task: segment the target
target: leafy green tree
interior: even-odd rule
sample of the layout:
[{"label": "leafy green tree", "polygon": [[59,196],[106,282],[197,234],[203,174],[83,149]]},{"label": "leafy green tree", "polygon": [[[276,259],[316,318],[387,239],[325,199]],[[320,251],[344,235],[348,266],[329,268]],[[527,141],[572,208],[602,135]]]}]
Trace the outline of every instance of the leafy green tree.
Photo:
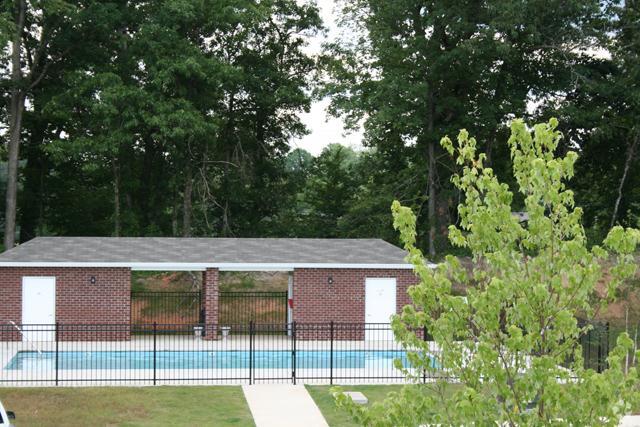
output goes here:
[{"label": "leafy green tree", "polygon": [[307,212],[303,214],[306,227],[305,235],[309,237],[340,237],[338,225],[345,214],[355,195],[357,188],[357,181],[354,168],[359,156],[351,149],[338,144],[331,144],[322,151],[321,155],[314,160],[303,196],[303,203],[307,208]]},{"label": "leafy green tree", "polygon": [[585,208],[585,225],[593,236],[601,239],[609,228],[618,223],[627,226],[637,224],[636,219],[639,213],[640,193],[637,189],[640,184],[640,129],[638,125],[640,118],[640,92],[637,82],[640,77],[640,6],[637,1],[614,2],[606,4],[607,19],[603,24],[607,30],[602,36],[602,50],[586,55],[577,71],[575,85],[559,100],[558,105],[549,113],[561,116],[568,137],[567,142],[580,150],[580,159],[576,166],[576,179],[573,185],[576,192],[576,200]]},{"label": "leafy green tree", "polygon": [[399,200],[403,203],[419,210],[423,200],[414,196],[420,192],[421,180],[417,178],[419,166],[410,163],[406,147],[397,147],[397,153],[381,153],[379,149],[372,148],[360,152],[358,160],[354,167],[354,172],[357,182],[353,189],[353,196],[349,201],[346,211],[338,222],[338,229],[341,237],[372,238],[381,238],[389,242],[398,243],[398,237],[392,227],[392,220],[386,212],[388,206],[395,200]]},{"label": "leafy green tree", "polygon": [[304,192],[308,182],[313,165],[314,157],[307,151],[300,148],[296,148],[287,154],[284,160],[283,165],[284,171],[282,185],[279,189],[283,196],[280,201],[277,211],[269,220],[270,224],[264,231],[264,235],[278,237],[292,237],[303,236],[307,225],[305,222],[305,215],[308,214],[308,208],[304,203]]},{"label": "leafy green tree", "polygon": [[[79,196],[89,193],[100,217],[85,225],[82,221],[68,229],[71,223],[53,211],[48,217],[51,232],[68,234],[163,235],[256,235],[273,233],[274,219],[287,196],[285,161],[289,138],[306,132],[296,113],[309,107],[308,89],[316,61],[303,50],[306,37],[322,27],[315,5],[290,1],[253,2],[238,0],[191,2],[167,0],[152,3],[110,2],[91,2],[80,10],[77,27],[84,30],[86,22],[100,22],[95,31],[77,40],[73,51],[81,52],[61,68],[52,94],[40,98],[33,122],[58,130],[41,136],[45,148],[35,152],[54,164],[38,170],[35,160],[25,182],[36,182],[31,177],[41,176],[45,188],[57,188],[60,181],[68,180]],[[23,201],[26,208],[39,198],[76,218],[81,217],[85,198],[73,198],[55,191],[45,197],[31,197],[42,192],[33,190]],[[35,220],[28,215],[39,210],[25,209],[24,224],[31,224]]]},{"label": "leafy green tree", "polygon": [[[142,129],[142,113],[150,102],[140,86],[139,62],[134,50],[134,38],[145,18],[144,9],[124,1],[102,2],[91,1],[85,4],[78,11],[73,39],[74,49],[67,64],[58,71],[56,80],[50,82],[49,93],[42,93],[36,98],[42,109],[33,113],[33,118],[48,128],[57,128],[57,133],[40,135],[41,144],[31,144],[26,170],[25,193],[33,191],[32,176],[38,174],[43,187],[54,188],[60,180],[67,181],[79,193],[68,196],[52,190],[50,203],[57,207],[49,215],[50,226],[54,232],[80,234],[87,233],[121,235],[122,230],[132,234],[131,221],[122,220],[132,216],[131,205],[123,215],[122,196],[135,178],[127,173],[136,157],[131,148],[138,145]],[[83,211],[94,213],[86,204],[87,198],[77,196],[91,191],[93,206],[100,206],[95,212],[97,216],[88,228],[83,220],[74,226],[55,211],[64,210],[70,218],[82,218]],[[28,199],[23,201],[22,223],[29,231],[21,239],[33,238],[32,221],[28,220],[31,204]],[[60,173],[46,181],[47,168]],[[83,180],[75,181],[81,175],[89,188],[82,188]]]},{"label": "leafy green tree", "polygon": [[438,145],[440,136],[466,127],[484,139],[489,160],[494,158],[493,152],[506,147],[494,147],[505,130],[505,123],[514,116],[524,116],[529,99],[536,99],[545,104],[556,94],[571,87],[574,64],[579,61],[579,53],[597,33],[601,9],[597,0],[550,1],[546,2],[495,0],[482,2],[403,0],[359,0],[344,2],[343,17],[345,29],[355,36],[329,46],[327,68],[331,78],[324,91],[332,97],[332,112],[343,117],[350,126],[364,121],[366,143],[387,152],[399,152],[389,147],[410,146],[407,155],[419,182],[413,201],[426,204],[425,209],[419,209],[418,219],[425,231],[418,241],[419,246],[427,248],[432,259],[446,234],[446,223],[455,221],[455,203],[457,190],[448,184],[453,167]]},{"label": "leafy green tree", "polygon": [[[214,42],[204,50],[226,65],[226,73],[221,76],[220,83],[223,93],[223,102],[218,110],[220,126],[216,136],[216,143],[210,152],[207,180],[200,180],[199,185],[210,189],[209,196],[200,200],[212,218],[211,228],[219,235],[234,235],[253,236],[273,232],[273,220],[286,200],[284,192],[286,175],[283,167],[290,137],[302,136],[306,131],[298,117],[298,113],[309,108],[310,98],[308,92],[316,66],[314,58],[304,51],[305,37],[313,34],[322,28],[317,9],[311,2],[286,1],[238,2],[242,7],[233,13],[233,8],[222,8],[222,13],[211,18],[224,17],[228,22],[214,33]],[[218,7],[219,2],[212,2]]]},{"label": "leafy green tree", "polygon": [[303,149],[297,148],[287,154],[285,161],[285,170],[289,176],[288,179],[294,186],[294,191],[301,191],[308,180],[313,163],[313,156],[307,151]]},{"label": "leafy green tree", "polygon": [[[595,285],[601,279],[607,280],[607,301],[614,297],[617,288],[636,268],[633,253],[640,240],[640,230],[617,226],[611,229],[602,247],[588,248],[582,223],[582,209],[574,206],[573,193],[565,184],[573,175],[577,156],[573,151],[559,157],[554,156],[561,137],[555,119],[530,129],[520,120],[512,121],[509,141],[515,177],[529,217],[525,224],[512,214],[513,194],[485,164],[487,155],[479,154],[476,141],[462,130],[455,143],[445,137],[441,144],[463,170],[452,181],[465,197],[459,207],[460,224],[448,227],[452,245],[466,247],[472,253],[474,264],[470,271],[462,267],[457,258],[450,256],[434,270],[428,267],[421,251],[416,248],[416,219],[411,210],[394,201],[392,208],[395,226],[399,231],[421,283],[408,290],[415,306],[406,306],[401,315],[393,319],[393,329],[398,340],[405,346],[412,369],[407,369],[407,375],[419,383],[422,371],[459,378],[460,386],[453,386],[444,379],[409,387],[370,409],[355,406],[342,394],[338,402],[348,407],[361,424],[380,426],[447,425],[618,425],[619,419],[640,401],[638,372],[634,367],[625,372],[622,361],[633,345],[627,334],[621,334],[608,358],[608,368],[601,373],[584,368],[578,337],[589,328],[579,325],[578,316],[590,317],[601,302],[596,298]],[[434,356],[432,345],[414,332],[424,327],[429,330],[439,350]],[[467,291],[466,298],[452,294],[453,283],[465,285]],[[612,256],[616,258],[606,279],[603,266]]]},{"label": "leafy green tree", "polygon": [[[78,99],[77,111],[73,109],[74,105],[61,103],[59,98],[63,93],[94,96],[98,91],[90,92],[88,82],[95,77],[95,86],[114,81],[115,74],[107,74],[123,62],[123,54],[117,50],[135,29],[136,7],[127,1],[115,0],[108,2],[99,1],[75,2],[69,1],[5,2],[11,15],[17,19],[20,15],[19,11],[24,8],[25,16],[22,48],[18,51],[24,74],[22,91],[28,106],[22,113],[19,149],[20,168],[16,172],[17,186],[17,214],[20,241],[26,241],[38,234],[63,233],[85,234],[89,228],[92,234],[104,234],[110,231],[95,225],[104,223],[101,218],[88,224],[82,211],[89,211],[86,198],[79,194],[62,194],[57,185],[61,179],[69,179],[69,188],[77,189],[75,172],[84,178],[88,186],[85,192],[104,195],[102,187],[111,188],[108,180],[99,184],[100,190],[94,188],[95,180],[87,179],[87,171],[75,170],[70,166],[81,167],[79,162],[70,160],[65,166],[57,162],[48,150],[52,142],[75,135],[79,122],[90,123],[86,107],[91,99]],[[70,231],[51,220],[65,217],[78,219]],[[109,203],[92,203],[98,213],[110,213]],[[104,151],[101,145],[95,155],[90,154],[83,164],[88,165],[88,159],[100,159]],[[0,75],[0,84],[11,86],[8,74]],[[81,150],[75,145],[70,145],[69,158]],[[116,127],[112,127],[114,136],[121,133]],[[73,204],[58,204],[62,199]],[[36,77],[28,86],[26,80]],[[96,149],[100,136],[96,135]],[[91,132],[100,131],[94,127]],[[78,123],[70,123],[72,118]],[[99,174],[102,181],[106,177]]]},{"label": "leafy green tree", "polygon": [[[0,85],[6,104],[6,115],[8,123],[7,158],[7,174],[5,200],[4,247],[9,248],[14,246],[16,239],[16,227],[19,175],[20,146],[24,138],[23,125],[26,107],[34,93],[55,67],[65,62],[71,49],[70,40],[78,9],[76,4],[62,0],[29,2],[25,0],[5,1],[0,6],[0,47],[0,62],[8,65],[0,68]],[[6,49],[6,40],[10,40],[10,48]]]}]

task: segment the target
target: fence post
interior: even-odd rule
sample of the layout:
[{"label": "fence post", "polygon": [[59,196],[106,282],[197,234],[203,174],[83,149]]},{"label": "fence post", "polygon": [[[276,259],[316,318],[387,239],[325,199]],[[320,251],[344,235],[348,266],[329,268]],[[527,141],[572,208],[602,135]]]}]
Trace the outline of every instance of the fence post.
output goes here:
[{"label": "fence post", "polygon": [[59,384],[59,370],[58,366],[59,360],[59,324],[60,323],[56,322],[55,327],[55,385],[58,386]]},{"label": "fence post", "polygon": [[294,386],[296,383],[296,323],[294,320],[292,323],[292,379]]},{"label": "fence post", "polygon": [[283,292],[284,306],[285,308],[283,312],[284,316],[284,323],[286,323],[290,320],[289,317],[289,296],[288,291],[284,293]]},{"label": "fence post", "polygon": [[596,351],[597,355],[596,366],[596,371],[597,373],[601,373],[602,354],[602,333],[600,328],[596,323],[593,330],[595,332],[594,334],[597,341],[596,342]]},{"label": "fence post", "polygon": [[608,355],[608,339],[609,325],[607,321],[603,323],[596,323],[593,331],[597,331],[597,365],[596,369],[598,373],[602,373],[606,368],[606,359]]},{"label": "fence post", "polygon": [[156,367],[157,369],[156,363],[157,341],[157,322],[154,322],[153,327],[153,385],[156,385]]},{"label": "fence post", "polygon": [[254,366],[253,368],[254,352],[254,323],[252,319],[249,323],[249,385],[253,384],[253,372]]},{"label": "fence post", "polygon": [[591,363],[590,335],[590,331],[588,329],[587,332],[582,334],[580,338],[582,346],[582,350],[584,369],[588,369]]},{"label": "fence post", "polygon": [[608,368],[607,367],[607,360],[609,353],[610,326],[608,320],[605,324],[605,342],[604,340],[605,346],[605,362],[604,369]]},{"label": "fence post", "polygon": [[[423,327],[423,341],[426,343],[427,341],[427,329],[426,325],[424,326]],[[423,369],[423,383],[426,383],[427,375],[427,371],[426,367],[424,368]],[[428,363],[431,363],[431,359],[430,358]],[[426,346],[427,344],[425,344],[425,348]]]},{"label": "fence post", "polygon": [[334,322],[333,319],[330,323],[330,385],[333,385],[333,366],[334,340]]}]

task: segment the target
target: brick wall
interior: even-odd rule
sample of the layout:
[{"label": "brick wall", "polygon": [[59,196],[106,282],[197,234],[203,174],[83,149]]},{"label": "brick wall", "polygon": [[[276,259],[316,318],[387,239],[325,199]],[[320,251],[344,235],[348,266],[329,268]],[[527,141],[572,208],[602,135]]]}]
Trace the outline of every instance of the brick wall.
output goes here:
[{"label": "brick wall", "polygon": [[219,273],[218,269],[208,269],[203,273],[202,290],[202,303],[205,314],[205,339],[217,339],[218,333],[218,310],[219,288]]},{"label": "brick wall", "polygon": [[[411,302],[407,292],[408,287],[419,282],[412,270],[360,269],[295,269],[293,275],[293,298],[294,302],[293,315],[293,320],[302,323],[324,323],[333,321],[337,323],[356,323],[360,324],[365,322],[365,278],[396,278],[396,312],[400,312],[403,307]],[[342,331],[337,339],[362,339],[360,332],[354,337],[351,329]],[[329,285],[327,280],[330,275],[333,280],[333,284]]]},{"label": "brick wall", "polygon": [[[5,325],[9,320],[22,324],[22,276],[56,276],[56,322],[64,324],[82,324],[129,325],[131,309],[130,305],[131,271],[127,268],[37,268],[8,267],[0,269],[0,324]],[[65,340],[86,339],[90,340],[129,339],[128,327],[117,328],[113,326],[109,328],[96,328],[90,332],[80,332],[78,327],[68,329],[61,338]],[[95,285],[89,282],[92,276],[96,279]]]}]

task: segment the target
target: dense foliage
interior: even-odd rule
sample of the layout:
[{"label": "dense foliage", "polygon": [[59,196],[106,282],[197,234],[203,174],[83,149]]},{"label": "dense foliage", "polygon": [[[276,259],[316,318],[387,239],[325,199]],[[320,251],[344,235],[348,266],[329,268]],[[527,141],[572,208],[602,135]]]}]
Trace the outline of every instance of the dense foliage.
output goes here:
[{"label": "dense foliage", "polygon": [[[622,179],[620,171],[624,163],[624,146],[636,131],[626,130],[627,140],[617,139],[624,131],[611,132],[619,123],[608,123],[609,117],[619,121],[637,121],[637,110],[622,106],[635,95],[629,90],[627,98],[618,98],[611,92],[606,102],[600,97],[585,99],[585,92],[619,91],[635,77],[623,68],[623,58],[635,58],[640,47],[636,40],[640,24],[632,15],[620,22],[620,16],[630,15],[637,2],[611,3],[604,9],[598,0],[554,1],[515,1],[492,0],[480,2],[404,0],[390,2],[383,0],[344,1],[345,26],[355,37],[331,44],[328,68],[332,76],[324,91],[332,96],[332,110],[352,123],[364,122],[367,144],[376,149],[381,157],[396,157],[402,149],[412,181],[398,173],[398,180],[408,187],[403,194],[394,195],[414,208],[418,217],[418,242],[433,257],[435,252],[447,252],[446,225],[459,220],[456,209],[461,193],[448,179],[457,168],[437,144],[441,136],[465,128],[479,137],[487,156],[487,162],[504,175],[507,183],[513,185],[507,145],[499,142],[508,132],[508,123],[514,117],[544,118],[561,110],[572,117],[563,117],[571,136],[560,149],[579,144],[580,148],[596,145],[598,150],[610,150],[604,163],[586,155],[579,167],[588,172],[579,176],[575,185],[585,190],[578,198],[592,201],[586,204],[590,226],[598,227],[596,217],[633,222],[626,209],[632,201],[633,184],[638,185],[638,174],[626,176],[623,187],[624,201],[618,215],[614,215],[615,200],[611,200],[612,192],[604,189],[608,185],[616,186]],[[598,179],[604,167],[607,184],[598,182],[598,193],[593,195],[593,181]],[[613,75],[597,71],[603,67],[620,70]],[[608,59],[597,56],[606,51],[618,52]],[[523,210],[522,200],[518,199],[513,209]],[[638,171],[638,156],[632,156],[631,162]],[[600,169],[595,175],[587,176],[595,165]]]},{"label": "dense foliage", "polygon": [[[456,208],[463,195],[449,180],[459,168],[437,144],[441,135],[465,128],[481,139],[488,163],[514,188],[508,147],[503,141],[513,116],[541,119],[557,114],[566,137],[557,148],[560,153],[572,148],[581,154],[572,188],[585,211],[585,227],[598,242],[613,224],[636,225],[640,219],[640,149],[638,140],[639,22],[638,1],[485,1],[361,0],[340,2],[343,37],[326,46],[319,56],[305,50],[307,38],[323,30],[315,4],[293,0],[155,0],[13,0],[0,3],[0,139],[5,149],[0,170],[0,190],[7,195],[0,218],[21,242],[38,235],[113,235],[379,237],[397,243],[387,211],[394,198],[415,209],[418,223],[417,243],[434,258],[455,250],[446,239],[446,225],[461,221]],[[309,108],[313,94],[332,97],[331,111],[351,125],[365,125],[364,152],[332,144],[316,159],[302,150],[290,150],[289,142],[307,132],[298,115]],[[525,210],[524,199],[516,194],[513,210]]]},{"label": "dense foliage", "polygon": [[[414,370],[406,373],[420,385],[410,386],[370,409],[354,405],[342,394],[338,402],[350,408],[360,424],[374,426],[456,425],[618,425],[619,420],[640,402],[639,375],[635,367],[627,370],[623,362],[626,353],[634,348],[628,333],[621,334],[608,357],[608,367],[601,373],[585,368],[579,338],[591,326],[578,323],[578,316],[589,319],[600,305],[612,300],[621,281],[633,274],[636,268],[633,254],[640,241],[640,230],[616,226],[610,230],[602,246],[588,247],[582,222],[583,210],[575,205],[572,191],[565,184],[573,177],[577,155],[572,150],[560,158],[554,155],[562,138],[554,118],[547,123],[534,126],[531,132],[520,119],[512,123],[509,145],[518,192],[523,199],[529,218],[526,222],[512,212],[515,195],[486,164],[487,155],[478,152],[478,143],[462,130],[455,143],[446,137],[441,141],[445,151],[454,156],[462,172],[453,176],[452,183],[464,196],[459,208],[460,224],[448,227],[451,245],[467,248],[473,256],[473,267],[468,269],[461,265],[458,258],[450,256],[435,269],[429,267],[420,250],[416,248],[416,218],[410,208],[393,203],[394,225],[399,231],[421,283],[408,289],[415,306],[406,306],[401,316],[394,318],[393,327],[396,337],[408,351],[409,363]],[[601,279],[607,282],[607,299],[598,303],[596,285]],[[421,373],[423,369],[439,380],[422,384]],[[433,336],[434,345],[415,332],[424,328]],[[464,285],[465,297],[452,293],[454,283]],[[614,259],[606,275],[602,265]],[[447,377],[459,378],[460,384],[452,384]]]}]

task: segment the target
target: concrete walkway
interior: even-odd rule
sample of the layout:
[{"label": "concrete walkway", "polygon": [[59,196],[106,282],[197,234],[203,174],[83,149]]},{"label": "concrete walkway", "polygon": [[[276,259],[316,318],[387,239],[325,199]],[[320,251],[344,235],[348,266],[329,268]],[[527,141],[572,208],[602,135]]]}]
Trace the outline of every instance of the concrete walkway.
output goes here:
[{"label": "concrete walkway", "polygon": [[636,415],[628,415],[624,417],[623,418],[618,426],[622,427],[639,427],[640,425],[640,416]]},{"label": "concrete walkway", "polygon": [[303,385],[279,384],[260,384],[258,385],[242,385],[243,392],[257,427],[329,427],[319,409]]}]

